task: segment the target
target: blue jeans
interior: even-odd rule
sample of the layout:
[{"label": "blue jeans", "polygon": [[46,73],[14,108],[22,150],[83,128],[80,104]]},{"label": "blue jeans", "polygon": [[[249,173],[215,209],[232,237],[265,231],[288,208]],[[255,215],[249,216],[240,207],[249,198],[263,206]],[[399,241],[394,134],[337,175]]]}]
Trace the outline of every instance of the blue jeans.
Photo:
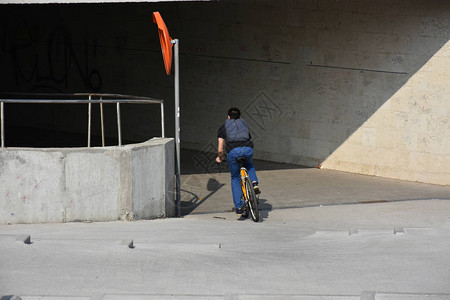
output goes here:
[{"label": "blue jeans", "polygon": [[252,182],[258,181],[253,163],[252,164],[253,150],[251,147],[238,147],[233,149],[227,154],[227,159],[231,176],[231,184],[233,199],[234,204],[237,209],[242,207],[245,202],[241,199],[242,195],[240,170],[240,166],[236,159],[241,157],[245,157],[246,161],[244,165]]}]

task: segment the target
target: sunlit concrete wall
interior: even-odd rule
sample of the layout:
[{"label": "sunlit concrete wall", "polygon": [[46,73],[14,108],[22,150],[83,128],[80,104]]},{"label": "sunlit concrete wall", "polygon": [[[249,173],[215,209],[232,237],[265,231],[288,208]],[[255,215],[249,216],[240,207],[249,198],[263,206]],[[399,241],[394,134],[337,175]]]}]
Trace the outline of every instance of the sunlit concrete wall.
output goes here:
[{"label": "sunlit concrete wall", "polygon": [[[257,158],[262,159],[408,180],[450,185],[449,68],[450,6],[446,0],[371,1],[367,0],[336,1],[332,0],[269,1],[236,1],[55,6],[35,6],[31,9],[3,10],[0,55],[3,70],[0,83],[2,90],[42,91],[46,90],[69,91],[92,90],[166,98],[166,123],[168,135],[173,135],[173,75],[165,76],[155,25],[151,22],[151,12],[158,10],[162,14],[172,37],[180,40],[181,147],[212,152],[216,146],[216,133],[231,105],[240,107],[252,130]],[[159,133],[159,110],[148,107],[126,107],[123,114],[124,138],[142,140]],[[38,120],[34,111],[14,114],[7,122],[62,127],[68,130],[84,130],[85,108],[76,112],[65,108],[44,111],[45,118]],[[107,116],[107,133],[115,136],[114,109]],[[195,161],[201,171],[214,161],[200,154]],[[152,113],[154,121],[146,122]]]},{"label": "sunlit concrete wall", "polygon": [[372,175],[439,184],[450,184],[450,175],[448,171],[450,162],[450,43],[448,42],[435,54],[396,92],[341,145],[322,163],[323,168],[327,168]]}]

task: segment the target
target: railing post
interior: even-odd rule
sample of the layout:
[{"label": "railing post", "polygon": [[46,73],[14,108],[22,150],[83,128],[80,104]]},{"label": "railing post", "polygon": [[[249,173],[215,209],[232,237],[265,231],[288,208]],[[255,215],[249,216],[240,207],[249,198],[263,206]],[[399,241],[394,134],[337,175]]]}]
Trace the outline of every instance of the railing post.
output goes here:
[{"label": "railing post", "polygon": [[164,115],[164,104],[165,103],[161,102],[161,132],[162,138],[165,138],[165,132]]},{"label": "railing post", "polygon": [[118,142],[119,146],[122,146],[121,128],[120,108],[120,104],[118,101],[116,108],[117,106],[117,116],[118,132]]},{"label": "railing post", "polygon": [[[90,147],[91,145],[91,108],[92,106],[90,102],[89,101],[88,108],[88,140],[87,147]],[[91,100],[91,95],[89,95],[89,100]]]},{"label": "railing post", "polygon": [[1,124],[1,148],[4,148],[4,102],[2,101],[0,105]]},{"label": "railing post", "polygon": [[[105,145],[104,131],[104,127],[103,110],[103,103],[100,103],[101,122],[101,126],[102,140],[102,147],[106,146]],[[102,96],[100,96],[100,101],[103,101]]]}]

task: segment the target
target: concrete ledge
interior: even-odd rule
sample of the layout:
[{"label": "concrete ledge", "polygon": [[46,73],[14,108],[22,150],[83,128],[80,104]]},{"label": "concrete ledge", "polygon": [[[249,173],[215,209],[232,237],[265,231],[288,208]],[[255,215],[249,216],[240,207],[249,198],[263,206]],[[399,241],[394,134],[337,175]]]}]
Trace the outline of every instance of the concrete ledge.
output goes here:
[{"label": "concrete ledge", "polygon": [[450,300],[450,295],[448,294],[426,293],[422,294],[412,293],[396,293],[370,292],[366,292],[361,295],[361,300]]},{"label": "concrete ledge", "polygon": [[50,148],[46,149],[26,148],[6,148],[0,151],[0,224],[59,222],[84,221],[104,221],[146,219],[175,216],[176,210],[174,203],[174,146],[173,139],[154,138],[146,142],[118,147],[88,148]]},{"label": "concrete ledge", "polygon": [[155,300],[166,299],[177,300],[198,299],[249,300],[265,299],[276,300],[283,300],[287,299],[298,300],[375,300],[379,299],[392,300],[446,300],[450,299],[450,295],[446,294],[417,294],[395,293],[362,292],[361,296],[356,295],[352,296],[344,295],[288,295],[284,294],[276,295],[260,295],[240,294],[218,295],[175,295],[159,294],[155,295],[141,294],[110,294],[96,295],[91,297],[69,296],[11,296],[13,295],[0,297],[0,300],[117,300],[121,299],[136,300]]}]

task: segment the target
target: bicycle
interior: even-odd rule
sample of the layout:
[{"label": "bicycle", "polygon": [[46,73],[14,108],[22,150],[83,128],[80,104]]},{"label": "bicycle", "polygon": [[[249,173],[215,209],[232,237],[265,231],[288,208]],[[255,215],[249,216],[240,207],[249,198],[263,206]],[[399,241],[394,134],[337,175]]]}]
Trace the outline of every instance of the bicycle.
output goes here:
[{"label": "bicycle", "polygon": [[240,157],[237,161],[240,165],[241,182],[241,186],[245,205],[245,212],[241,215],[245,218],[247,218],[250,212],[252,220],[255,222],[259,222],[259,209],[258,204],[259,202],[257,198],[254,190],[253,185],[248,175],[248,172],[244,165],[246,160],[246,157]]},{"label": "bicycle", "polygon": [[[244,165],[246,160],[245,156],[240,158],[236,159],[240,166],[241,183],[242,193],[243,193],[242,197],[244,201],[244,207],[245,209],[241,216],[248,219],[249,213],[254,222],[259,222],[259,210],[258,203],[259,205],[259,200],[256,195],[254,190],[253,185],[248,175],[248,172]],[[221,172],[220,164],[218,164],[219,172]]]}]

